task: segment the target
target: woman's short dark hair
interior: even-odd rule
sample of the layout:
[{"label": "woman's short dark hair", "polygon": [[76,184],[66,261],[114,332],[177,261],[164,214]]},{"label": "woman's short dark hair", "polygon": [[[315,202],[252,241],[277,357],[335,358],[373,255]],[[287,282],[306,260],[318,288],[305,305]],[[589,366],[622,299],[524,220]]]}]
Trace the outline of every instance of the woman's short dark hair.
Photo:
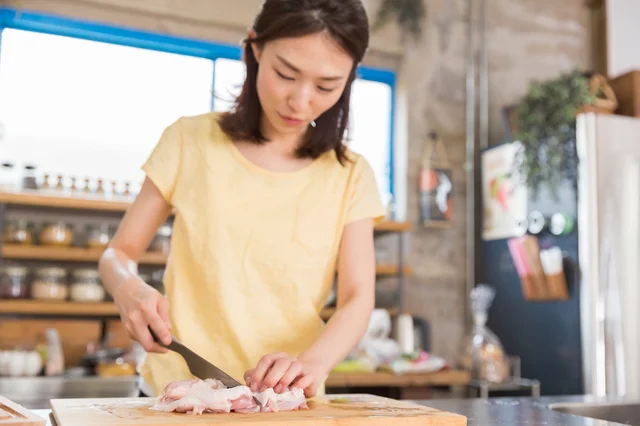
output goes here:
[{"label": "woman's short dark hair", "polygon": [[308,128],[303,142],[296,151],[296,155],[301,158],[316,158],[330,150],[334,150],[341,165],[346,158],[345,153],[344,136],[349,115],[351,87],[356,75],[356,70],[369,45],[369,25],[366,13],[360,0],[265,0],[252,25],[257,37],[244,40],[244,55],[246,66],[246,76],[241,92],[230,111],[220,115],[219,122],[223,131],[233,140],[246,140],[258,143],[264,143],[268,141],[260,131],[261,108],[256,87],[258,64],[251,47],[254,42],[259,46],[271,40],[288,37],[300,37],[326,31],[355,61],[343,93],[336,104],[315,120],[317,126]]}]

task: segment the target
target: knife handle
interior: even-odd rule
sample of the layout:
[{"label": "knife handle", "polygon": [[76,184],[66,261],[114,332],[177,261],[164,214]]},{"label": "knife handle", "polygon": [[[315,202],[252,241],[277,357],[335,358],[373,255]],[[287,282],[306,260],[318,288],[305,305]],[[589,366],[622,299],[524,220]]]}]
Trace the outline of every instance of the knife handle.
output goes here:
[{"label": "knife handle", "polygon": [[169,349],[173,342],[175,342],[177,341],[174,336],[170,336],[172,337],[172,342],[168,345],[163,343],[154,332],[150,326],[148,326],[148,330],[150,333],[152,337],[154,342],[164,347]]}]

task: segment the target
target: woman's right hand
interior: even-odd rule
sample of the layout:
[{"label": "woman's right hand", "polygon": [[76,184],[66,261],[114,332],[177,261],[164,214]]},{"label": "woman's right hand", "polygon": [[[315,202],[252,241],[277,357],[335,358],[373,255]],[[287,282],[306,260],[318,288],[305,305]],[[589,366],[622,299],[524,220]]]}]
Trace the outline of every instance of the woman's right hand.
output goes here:
[{"label": "woman's right hand", "polygon": [[112,296],[119,310],[122,323],[130,336],[141,344],[146,351],[163,353],[168,350],[154,342],[149,327],[162,342],[167,344],[171,342],[171,326],[169,318],[169,307],[167,299],[155,289],[143,281],[138,275],[137,260],[145,253],[161,224],[165,222],[171,212],[172,207],[165,199],[162,193],[149,178],[145,178],[141,190],[121,221],[108,247],[103,253],[99,262],[100,277],[104,286]]},{"label": "woman's right hand", "polygon": [[162,342],[168,344],[172,341],[169,314],[169,305],[167,299],[158,291],[136,276],[119,285],[113,295],[113,299],[119,310],[122,323],[130,337],[138,341],[147,352],[166,353],[167,349],[155,342],[149,330],[149,326]]}]

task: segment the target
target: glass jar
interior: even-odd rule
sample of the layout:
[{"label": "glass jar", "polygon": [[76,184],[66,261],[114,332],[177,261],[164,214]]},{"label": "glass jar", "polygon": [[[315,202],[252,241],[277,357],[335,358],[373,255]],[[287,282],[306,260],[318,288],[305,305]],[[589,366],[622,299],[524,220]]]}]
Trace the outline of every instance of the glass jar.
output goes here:
[{"label": "glass jar", "polygon": [[37,269],[36,276],[31,287],[31,295],[33,299],[44,300],[66,300],[69,293],[69,289],[66,281],[67,273],[65,269],[57,267],[45,267]]},{"label": "glass jar", "polygon": [[9,190],[7,191],[15,190],[17,185],[16,184],[15,168],[13,163],[9,162],[5,162],[0,165],[0,190]]},{"label": "glass jar", "polygon": [[70,296],[71,300],[79,302],[99,302],[104,300],[105,296],[105,290],[101,284],[99,278],[99,273],[97,269],[79,269],[74,271],[72,282],[70,286]]},{"label": "glass jar", "polygon": [[105,223],[101,224],[95,225],[87,225],[87,246],[90,248],[106,248],[109,243],[111,236],[109,225]]},{"label": "glass jar", "polygon": [[25,165],[23,172],[22,185],[23,189],[35,190],[38,189],[37,179],[36,172],[36,166],[32,165]]},{"label": "glass jar", "polygon": [[48,246],[53,246],[68,247],[72,245],[73,239],[73,232],[70,226],[61,220],[57,222],[45,225],[40,232],[39,236],[40,244]]},{"label": "glass jar", "polygon": [[8,266],[0,269],[0,299],[24,299],[29,297],[29,290],[27,282],[27,273],[28,271],[26,267],[14,266]]},{"label": "glass jar", "polygon": [[29,245],[33,244],[33,235],[30,224],[24,219],[18,219],[20,220],[9,221],[5,227],[3,241],[8,244],[18,244]]},{"label": "glass jar", "polygon": [[164,225],[159,228],[152,245],[151,250],[155,252],[159,252],[168,255],[170,251],[170,247],[172,231],[172,227],[169,225]]}]

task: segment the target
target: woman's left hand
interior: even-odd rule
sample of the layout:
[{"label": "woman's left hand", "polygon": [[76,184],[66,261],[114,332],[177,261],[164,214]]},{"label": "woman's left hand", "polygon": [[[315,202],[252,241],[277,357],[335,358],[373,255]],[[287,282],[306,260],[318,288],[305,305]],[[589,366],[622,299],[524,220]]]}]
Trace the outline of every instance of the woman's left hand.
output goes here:
[{"label": "woman's left hand", "polygon": [[244,375],[245,382],[250,387],[253,392],[263,391],[272,387],[276,393],[280,393],[287,388],[299,388],[303,390],[306,397],[314,397],[320,385],[328,373],[325,366],[318,362],[293,357],[285,353],[267,354],[261,358],[256,368],[248,370]]}]

